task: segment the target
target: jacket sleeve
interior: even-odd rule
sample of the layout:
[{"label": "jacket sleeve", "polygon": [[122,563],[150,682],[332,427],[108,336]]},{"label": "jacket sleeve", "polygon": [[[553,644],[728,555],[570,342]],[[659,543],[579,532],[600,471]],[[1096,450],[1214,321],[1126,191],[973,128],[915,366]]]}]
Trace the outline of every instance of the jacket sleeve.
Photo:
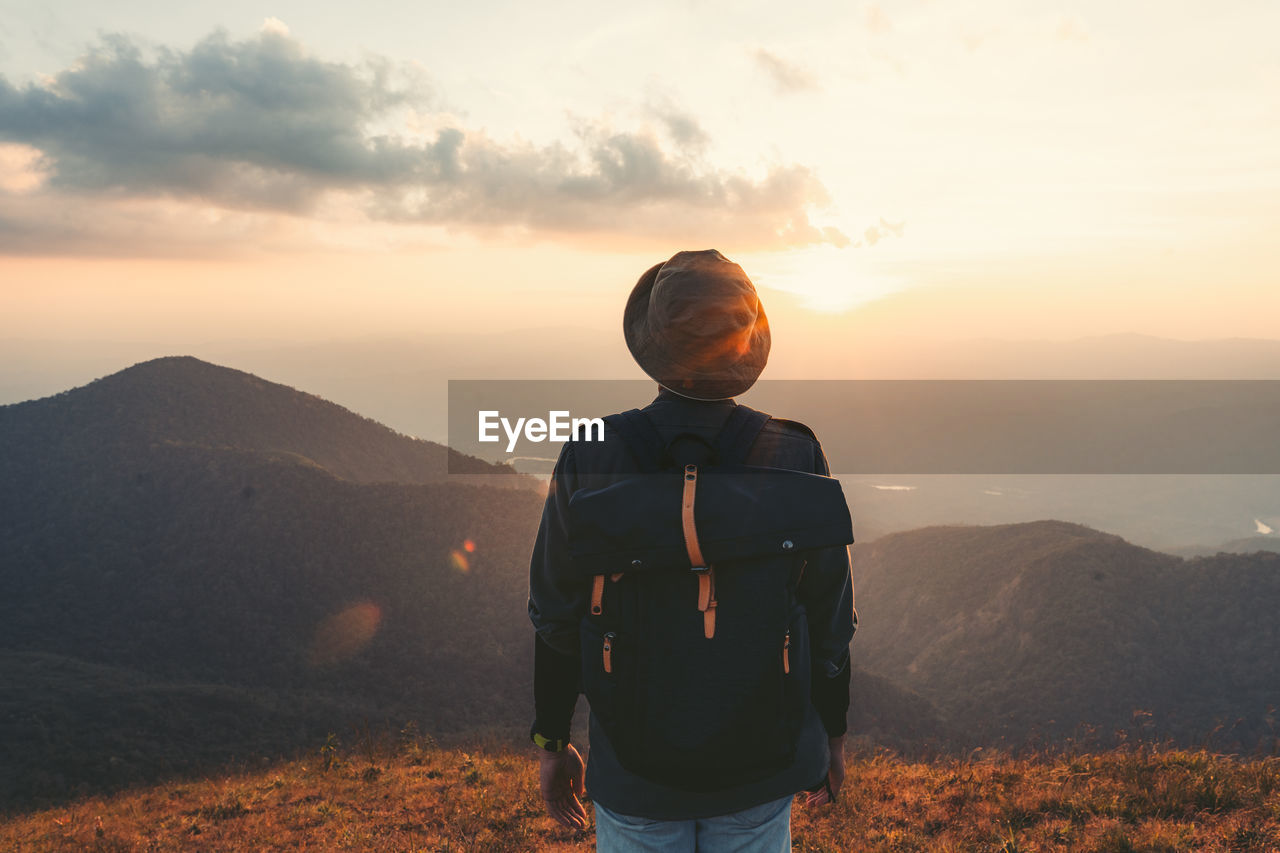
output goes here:
[{"label": "jacket sleeve", "polygon": [[[850,668],[849,649],[857,625],[849,546],[820,550],[807,561],[797,593],[806,610],[809,624],[811,645],[811,697],[829,737],[837,737],[847,731],[846,717],[849,705]],[[827,462],[819,447],[815,460],[815,473],[830,475]]]},{"label": "jacket sleeve", "polygon": [[530,563],[528,611],[535,630],[535,658],[534,677],[535,731],[549,738],[568,740],[571,719],[579,690],[580,666],[578,626],[589,605],[589,589],[579,581],[566,579],[562,570],[569,561],[566,524],[568,501],[578,484],[572,442],[566,442],[553,471],[539,529]]},{"label": "jacket sleeve", "polygon": [[578,634],[579,624],[589,605],[589,588],[579,580],[565,577],[570,558],[567,535],[568,502],[577,485],[576,465],[572,442],[565,442],[553,471],[530,564],[528,612],[537,634],[554,650],[575,657],[579,655]]}]

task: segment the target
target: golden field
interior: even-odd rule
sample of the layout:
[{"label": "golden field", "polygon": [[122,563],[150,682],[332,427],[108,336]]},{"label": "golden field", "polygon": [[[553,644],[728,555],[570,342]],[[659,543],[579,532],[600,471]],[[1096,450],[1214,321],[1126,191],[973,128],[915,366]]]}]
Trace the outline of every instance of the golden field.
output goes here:
[{"label": "golden field", "polygon": [[[469,750],[436,747],[429,739],[411,738],[391,749],[372,745],[345,751],[334,744],[297,760],[215,778],[178,781],[5,818],[0,824],[0,849],[18,851],[200,851],[335,850],[404,851],[543,851],[594,850],[594,835],[560,829],[544,816],[536,789],[536,762],[531,752],[490,742]],[[1139,851],[1280,851],[1280,758],[1245,758],[1142,746],[1097,753],[1016,757],[1000,754],[912,761],[882,752],[850,753],[848,780],[839,803],[811,811],[797,805],[793,819],[793,849],[800,851]]]}]

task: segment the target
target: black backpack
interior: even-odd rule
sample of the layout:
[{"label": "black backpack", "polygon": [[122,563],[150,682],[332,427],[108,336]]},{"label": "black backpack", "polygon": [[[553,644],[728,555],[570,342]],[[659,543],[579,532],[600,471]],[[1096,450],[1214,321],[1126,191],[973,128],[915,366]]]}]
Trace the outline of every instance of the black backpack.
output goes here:
[{"label": "black backpack", "polygon": [[712,443],[690,433],[665,442],[649,418],[637,409],[605,419],[629,447],[637,472],[601,488],[580,488],[570,498],[567,525],[574,570],[591,589],[591,606],[580,627],[584,691],[623,768],[654,782],[690,791],[718,790],[764,779],[792,765],[809,704],[810,664],[806,612],[795,596],[809,550],[853,542],[851,518],[838,480],[814,474],[746,465],[744,459],[770,416],[738,404]]}]

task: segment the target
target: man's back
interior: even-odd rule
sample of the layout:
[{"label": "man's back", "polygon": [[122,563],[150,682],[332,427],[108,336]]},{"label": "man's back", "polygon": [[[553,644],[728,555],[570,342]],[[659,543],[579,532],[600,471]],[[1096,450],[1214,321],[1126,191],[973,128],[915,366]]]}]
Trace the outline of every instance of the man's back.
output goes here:
[{"label": "man's back", "polygon": [[[586,782],[595,800],[621,813],[670,820],[702,817],[738,811],[808,787],[821,779],[827,768],[827,738],[843,734],[843,717],[847,701],[847,647],[853,631],[853,608],[847,548],[840,547],[809,554],[797,595],[807,614],[812,649],[814,694],[824,713],[820,716],[811,705],[806,709],[794,763],[763,779],[714,791],[687,792],[658,784],[624,768],[594,712],[591,727],[592,752]],[[588,585],[566,581],[569,559],[563,529],[570,497],[581,488],[602,488],[635,472],[635,462],[626,443],[609,426],[603,442],[576,442],[566,445],[558,462],[531,576],[531,615],[546,643],[565,655],[577,655],[580,647],[579,628],[590,602]],[[745,461],[751,465],[825,474],[827,468],[819,443],[806,426],[790,421],[770,418],[756,438]],[[690,433],[713,441],[736,404],[731,400],[707,401],[689,400],[662,388],[656,400],[642,410],[665,440]]]}]

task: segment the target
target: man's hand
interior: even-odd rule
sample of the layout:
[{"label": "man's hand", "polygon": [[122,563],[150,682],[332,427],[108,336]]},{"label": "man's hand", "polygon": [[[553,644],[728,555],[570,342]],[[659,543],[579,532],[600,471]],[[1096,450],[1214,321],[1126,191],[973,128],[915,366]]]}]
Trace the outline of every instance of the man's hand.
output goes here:
[{"label": "man's hand", "polygon": [[540,751],[540,792],[549,815],[560,824],[570,829],[585,830],[588,825],[587,815],[580,798],[584,793],[584,762],[575,747],[571,744],[559,752]]},{"label": "man's hand", "polygon": [[844,753],[845,737],[829,738],[830,764],[826,784],[817,791],[808,794],[805,801],[806,807],[816,807],[832,802],[837,797],[845,779],[845,760]]}]

